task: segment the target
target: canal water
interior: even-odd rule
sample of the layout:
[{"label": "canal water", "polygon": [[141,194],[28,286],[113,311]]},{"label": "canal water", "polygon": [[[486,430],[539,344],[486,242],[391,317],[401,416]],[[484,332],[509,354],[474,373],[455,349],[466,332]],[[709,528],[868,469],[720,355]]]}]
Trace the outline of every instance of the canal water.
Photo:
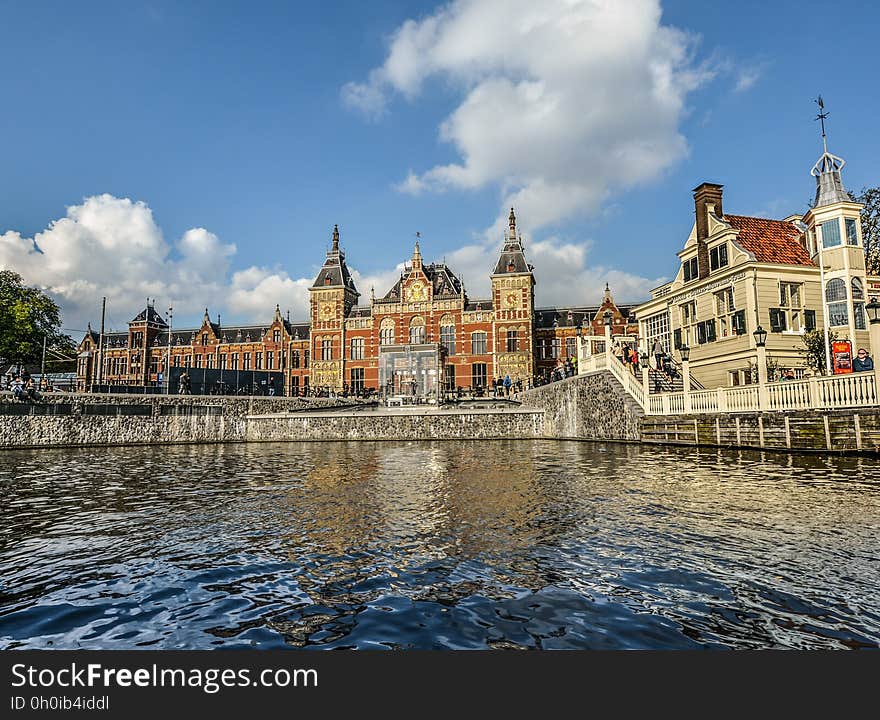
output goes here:
[{"label": "canal water", "polygon": [[874,460],[546,441],[255,444],[0,452],[0,648],[867,648],[880,644],[880,463]]}]

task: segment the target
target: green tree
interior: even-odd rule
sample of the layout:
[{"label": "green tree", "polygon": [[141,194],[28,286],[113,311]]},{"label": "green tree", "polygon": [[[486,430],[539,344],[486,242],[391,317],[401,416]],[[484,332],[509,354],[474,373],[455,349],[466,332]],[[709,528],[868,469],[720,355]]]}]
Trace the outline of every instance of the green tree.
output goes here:
[{"label": "green tree", "polygon": [[867,274],[872,275],[880,275],[880,187],[865,188],[857,195],[850,193],[854,201],[864,205],[861,215],[861,222]]},{"label": "green tree", "polygon": [[1,270],[0,275],[0,358],[5,363],[35,363],[41,361],[44,336],[46,338],[47,356],[47,368],[57,369],[60,357],[71,358],[75,353],[75,346],[71,338],[61,332],[61,316],[59,306],[39,288],[25,286],[21,276],[10,270]]},{"label": "green tree", "polygon": [[[825,340],[825,331],[821,328],[805,332],[802,337],[803,347],[799,349],[804,361],[804,365],[810,369],[815,373],[821,374],[825,374],[826,363]],[[829,344],[837,339],[837,334],[832,331],[829,335]]]}]

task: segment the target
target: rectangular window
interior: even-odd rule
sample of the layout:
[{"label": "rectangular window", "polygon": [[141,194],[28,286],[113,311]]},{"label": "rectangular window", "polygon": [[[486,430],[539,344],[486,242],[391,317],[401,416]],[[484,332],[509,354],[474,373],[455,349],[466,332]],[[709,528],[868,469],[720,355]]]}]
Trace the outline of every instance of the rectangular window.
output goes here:
[{"label": "rectangular window", "polygon": [[487,336],[485,332],[473,332],[471,338],[472,354],[483,355],[487,353],[486,344]]},{"label": "rectangular window", "polygon": [[860,302],[853,302],[854,325],[855,329],[860,330],[866,330],[864,307],[864,303]]},{"label": "rectangular window", "polygon": [[710,269],[714,271],[724,267],[728,265],[728,256],[726,242],[710,250]]},{"label": "rectangular window", "polygon": [[553,338],[551,348],[551,359],[558,359],[560,355],[561,342],[560,338]]},{"label": "rectangular window", "polygon": [[821,231],[823,247],[828,248],[839,246],[842,242],[840,231],[840,225],[838,219],[834,219],[825,222],[821,224]]},{"label": "rectangular window", "polygon": [[506,336],[506,344],[507,352],[514,352],[518,350],[518,331],[515,329],[508,329]]},{"label": "rectangular window", "polygon": [[300,368],[300,352],[296,349],[292,354],[292,368]]},{"label": "rectangular window", "polygon": [[233,353],[231,357],[231,369],[238,370],[239,366],[239,357],[238,353]]},{"label": "rectangular window", "polygon": [[747,331],[745,316],[745,310],[740,310],[732,314],[731,318],[733,331],[737,335],[744,335]]},{"label": "rectangular window", "polygon": [[456,390],[456,382],[455,365],[447,364],[444,368],[445,391],[452,392]]},{"label": "rectangular window", "polygon": [[352,338],[350,342],[350,356],[352,360],[364,360],[364,355],[365,342],[364,338]]},{"label": "rectangular window", "polygon": [[779,311],[783,316],[781,321],[782,331],[788,330],[798,332],[804,329],[804,315],[802,305],[802,283],[787,283],[783,282],[779,284],[780,298],[780,306]]},{"label": "rectangular window", "polygon": [[255,352],[255,361],[254,368],[257,370],[261,370],[263,361],[263,352]]},{"label": "rectangular window", "polygon": [[215,358],[213,354],[210,354],[206,356],[206,361],[207,361],[206,365],[208,369],[213,369],[214,365],[214,362]]},{"label": "rectangular window", "polygon": [[202,364],[202,355],[200,354],[196,354],[195,357],[195,361],[194,366],[197,368],[201,368]]},{"label": "rectangular window", "polygon": [[453,324],[448,326],[443,326],[440,328],[441,336],[441,343],[446,349],[448,355],[455,355],[456,351],[455,344],[456,346],[455,328]]},{"label": "rectangular window", "polygon": [[364,368],[352,368],[350,372],[350,386],[351,392],[360,393],[364,391]]},{"label": "rectangular window", "polygon": [[472,366],[472,388],[487,388],[487,365],[484,363],[474,363]]},{"label": "rectangular window", "polygon": [[309,390],[310,383],[310,379],[308,375],[304,375],[306,376],[303,376],[303,394],[306,395],[308,394]]},{"label": "rectangular window", "polygon": [[718,323],[719,333],[720,337],[727,337],[735,334],[734,323],[733,317],[736,312],[734,304],[734,299],[733,288],[729,287],[715,293],[715,299],[716,319]]},{"label": "rectangular window", "polygon": [[698,278],[698,259],[695,257],[683,262],[684,276],[684,281],[687,282]]},{"label": "rectangular window", "polygon": [[664,312],[648,317],[645,321],[645,327],[648,351],[651,351],[658,340],[665,351],[670,347],[669,336],[669,316],[668,312]]},{"label": "rectangular window", "polygon": [[273,333],[273,342],[277,344],[278,343],[279,343],[281,338],[281,334],[280,330],[274,330]]},{"label": "rectangular window", "polygon": [[567,337],[566,340],[566,353],[567,357],[572,358],[577,358],[577,337]]},{"label": "rectangular window", "polygon": [[227,367],[227,355],[224,354],[220,356],[220,366],[219,364],[220,369],[226,369]]},{"label": "rectangular window", "polygon": [[858,245],[858,237],[856,220],[852,218],[845,218],[845,227],[847,243],[849,245]]},{"label": "rectangular window", "polygon": [[299,376],[293,375],[291,378],[291,384],[290,382],[291,392],[292,396],[299,396]]},{"label": "rectangular window", "polygon": [[274,368],[274,351],[266,351],[266,368],[270,370]]},{"label": "rectangular window", "polygon": [[776,333],[782,332],[788,329],[786,315],[784,310],[779,308],[770,308],[769,313],[770,327],[770,331]]},{"label": "rectangular window", "polygon": [[307,368],[309,367],[310,357],[310,353],[309,349],[304,351],[303,360],[303,368]]},{"label": "rectangular window", "polygon": [[682,340],[683,344],[690,346],[697,341],[696,319],[697,307],[696,301],[692,301],[684,303],[680,307],[680,320]]},{"label": "rectangular window", "polygon": [[324,339],[321,346],[322,360],[332,360],[332,339]]},{"label": "rectangular window", "polygon": [[816,312],[813,310],[804,310],[804,322],[806,331],[811,331],[816,329]]},{"label": "rectangular window", "polygon": [[251,353],[243,353],[243,370],[251,370]]},{"label": "rectangular window", "polygon": [[848,311],[846,302],[834,302],[827,305],[829,317],[829,326],[833,327],[844,326],[848,325]]},{"label": "rectangular window", "polygon": [[716,329],[715,320],[707,320],[696,324],[696,336],[698,344],[703,344],[713,342],[717,339],[716,334]]}]

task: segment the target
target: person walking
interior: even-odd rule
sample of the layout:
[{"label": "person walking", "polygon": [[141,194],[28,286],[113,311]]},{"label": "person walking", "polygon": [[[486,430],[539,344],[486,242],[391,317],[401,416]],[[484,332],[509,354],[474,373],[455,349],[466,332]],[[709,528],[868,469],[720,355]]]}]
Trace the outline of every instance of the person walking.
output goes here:
[{"label": "person walking", "polygon": [[654,355],[656,363],[656,368],[658,371],[662,371],[664,367],[663,361],[665,354],[665,352],[662,345],[658,338],[655,342],[653,346],[652,353]]},{"label": "person walking", "polygon": [[853,362],[853,371],[857,372],[874,371],[874,363],[868,352],[865,348],[860,348],[857,353],[856,357]]},{"label": "person walking", "polygon": [[510,374],[506,374],[503,381],[503,385],[506,397],[510,397],[510,390],[512,385],[512,381],[509,375]]}]

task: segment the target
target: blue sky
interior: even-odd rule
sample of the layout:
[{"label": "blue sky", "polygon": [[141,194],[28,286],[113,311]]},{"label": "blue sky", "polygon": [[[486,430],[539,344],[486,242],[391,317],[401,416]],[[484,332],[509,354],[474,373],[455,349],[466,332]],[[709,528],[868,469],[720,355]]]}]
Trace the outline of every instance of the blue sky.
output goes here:
[{"label": "blue sky", "polygon": [[[655,22],[645,21],[656,9],[653,0],[615,3],[617,16],[594,23],[589,2],[581,25],[549,1],[537,5],[477,1],[450,5],[408,2],[266,3],[0,3],[0,86],[6,100],[0,121],[0,266],[12,267],[57,296],[72,330],[99,316],[100,295],[106,294],[117,326],[149,295],[183,322],[198,320],[206,303],[229,320],[268,318],[276,302],[304,319],[306,287],[322,260],[335,222],[365,300],[371,284],[384,294],[420,230],[424,255],[453,263],[474,296],[484,294],[491,256],[502,241],[499,223],[512,199],[538,272],[538,304],[594,301],[608,278],[620,301],[644,299],[649,288],[675,271],[675,256],[692,224],[691,189],[704,180],[724,183],[726,212],[777,217],[804,211],[814,189],[809,171],[821,148],[812,100],[821,92],[829,109],[829,148],[848,160],[843,182],[851,189],[880,184],[880,142],[876,132],[880,101],[869,88],[879,59],[875,38],[880,11],[869,1],[846,4],[791,2],[664,2]],[[675,65],[671,103],[663,81],[648,90],[641,82],[657,62]],[[639,29],[618,43],[605,21]],[[631,61],[626,47],[643,42],[644,58]],[[617,162],[620,147],[642,150]],[[35,239],[43,254],[29,252]]]}]

